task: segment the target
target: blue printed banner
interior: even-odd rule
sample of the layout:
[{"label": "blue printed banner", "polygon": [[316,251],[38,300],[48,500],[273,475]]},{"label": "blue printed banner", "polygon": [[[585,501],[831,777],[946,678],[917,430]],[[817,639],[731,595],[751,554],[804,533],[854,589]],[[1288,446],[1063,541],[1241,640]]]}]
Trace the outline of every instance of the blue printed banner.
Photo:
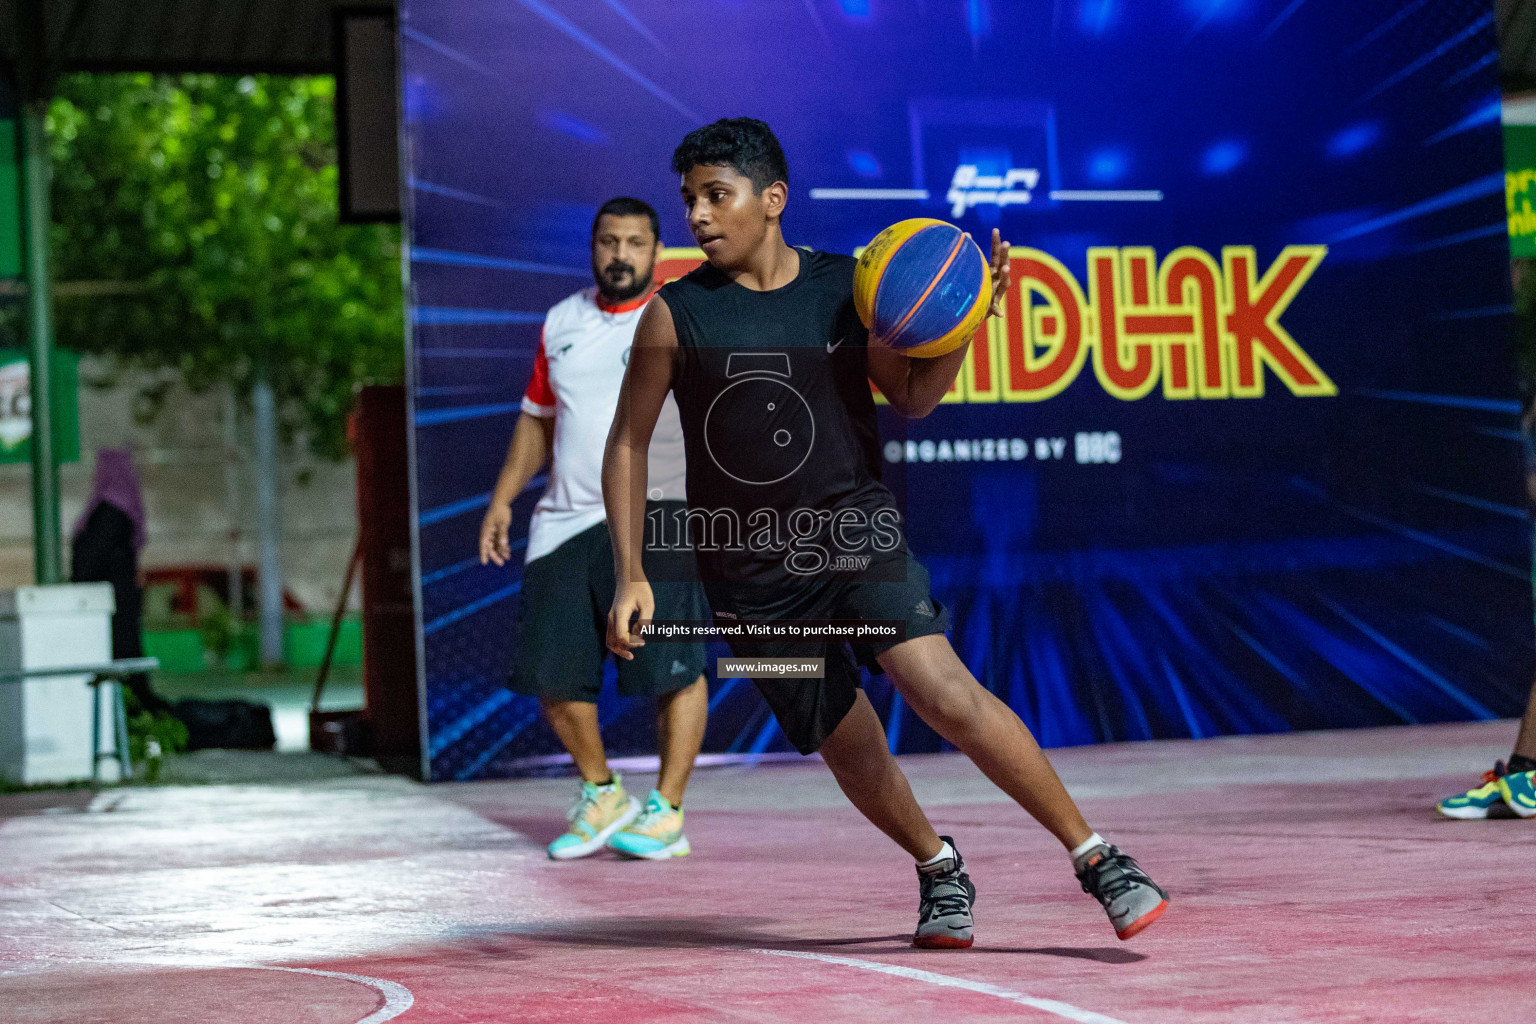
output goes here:
[{"label": "blue printed banner", "polygon": [[[668,278],[697,264],[668,158],[686,131],[723,116],[758,116],[775,128],[790,162],[787,241],[850,254],[895,220],[945,218],[982,239],[996,226],[1013,245],[1008,315],[982,330],[947,401],[922,421],[880,412],[886,476],[907,509],[912,546],[955,618],[951,638],[966,664],[1049,745],[1480,718],[1516,713],[1533,674],[1530,540],[1513,361],[1494,16],[1489,0],[1363,0],[1345,5],[1293,0],[944,0],[605,0],[401,0],[409,187],[411,360],[422,632],[432,777],[457,780],[527,770],[560,749],[531,702],[505,690],[522,568],[481,567],[475,554],[478,525],[519,409],[546,309],[591,281],[588,238],[595,208],[613,195],[637,195],[660,209]],[[748,754],[789,749],[749,681],[713,678],[707,750]],[[651,708],[608,693],[598,707],[614,753],[654,750]],[[876,677],[867,686],[898,752],[940,750],[942,742]],[[524,533],[537,486],[516,503],[515,537]]]}]

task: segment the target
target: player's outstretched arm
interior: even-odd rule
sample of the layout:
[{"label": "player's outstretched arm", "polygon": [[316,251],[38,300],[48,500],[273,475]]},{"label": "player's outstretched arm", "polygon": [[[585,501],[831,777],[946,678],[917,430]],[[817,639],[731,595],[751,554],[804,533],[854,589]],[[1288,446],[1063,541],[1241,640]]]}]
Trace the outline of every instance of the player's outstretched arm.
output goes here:
[{"label": "player's outstretched arm", "polygon": [[649,444],[658,417],[673,382],[677,337],[670,310],[659,295],[649,301],[637,328],[605,452],[602,477],[605,508],[614,553],[616,589],[608,623],[607,646],[619,657],[633,659],[632,648],[644,643],[629,631],[633,619],[649,620],[654,612],[654,599],[643,571],[642,558]]},{"label": "player's outstretched arm", "polygon": [[511,503],[523,490],[536,473],[548,462],[553,446],[554,417],[536,417],[524,411],[518,419],[481,528],[479,550],[481,565],[493,562],[498,566],[504,566],[510,558],[509,529],[511,522]]},{"label": "player's outstretched arm", "polygon": [[[940,357],[915,359],[883,346],[871,346],[868,352],[869,376],[898,413],[909,418],[925,417],[939,404],[954,382],[969,349],[970,338],[960,347]],[[1001,316],[1004,300],[1010,284],[1009,243],[1003,241],[998,230],[992,232],[990,263],[993,289],[989,316]]]}]

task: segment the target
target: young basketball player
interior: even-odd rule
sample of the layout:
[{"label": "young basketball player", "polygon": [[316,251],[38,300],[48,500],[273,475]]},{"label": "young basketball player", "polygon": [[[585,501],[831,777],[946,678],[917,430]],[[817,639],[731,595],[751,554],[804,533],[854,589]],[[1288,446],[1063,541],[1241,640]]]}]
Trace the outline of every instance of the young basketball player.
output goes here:
[{"label": "young basketball player", "polygon": [[[690,227],[709,262],[659,290],[641,320],[605,456],[603,481],[618,584],[608,623],[608,646],[626,659],[644,644],[631,621],[652,619],[655,603],[641,560],[647,455],[653,426],[670,390],[680,410],[687,454],[690,512],[698,526],[699,568],[717,620],[900,620],[906,639],[883,643],[822,645],[825,678],[757,681],[786,735],[804,753],[819,751],[852,804],[917,861],[921,907],[913,944],[928,948],[965,948],[972,944],[974,889],[953,839],[937,835],[891,754],[879,720],[859,685],[858,662],[888,675],[911,708],[1062,842],[1085,891],[1099,899],[1122,940],[1138,933],[1162,915],[1167,897],[1135,863],[1089,828],[1023,722],[969,673],[946,640],[947,612],[930,594],[928,574],[908,553],[892,494],[880,483],[877,421],[868,381],[873,381],[900,414],[919,418],[935,408],[960,369],[966,349],[935,359],[914,359],[868,343],[852,301],[853,258],[787,246],[780,227],[788,197],[786,162],[777,140],[762,121],[738,117],[690,132],[673,155]],[[732,642],[738,657],[806,656],[804,643]],[[993,232],[994,314],[1007,290],[1007,245]]]},{"label": "young basketball player", "polygon": [[[601,206],[592,226],[591,251],[595,284],[557,303],[547,314],[531,381],[480,533],[480,561],[504,565],[510,557],[511,502],[547,462],[550,479],[531,519],[523,573],[520,644],[511,689],[539,698],[547,718],[583,779],[566,831],[548,846],[551,859],[582,858],[607,847],[629,857],[659,860],[686,855],[691,847],[682,830],[682,798],[704,733],[708,706],[704,643],[657,646],[647,657],[619,662],[618,692],[655,697],[661,765],[657,785],[644,806],[626,792],[618,773],[609,771],[595,707],[602,680],[604,615],[614,593],[613,563],[601,492],[601,460],[636,326],[653,291],[653,268],[660,249],[656,211],[640,200],[617,197]],[[680,515],[684,507],[683,443],[675,406],[668,401],[649,457],[650,512],[663,518]],[[687,619],[707,618],[707,610],[688,550],[646,551],[645,568],[668,579],[657,595],[664,615]]]}]

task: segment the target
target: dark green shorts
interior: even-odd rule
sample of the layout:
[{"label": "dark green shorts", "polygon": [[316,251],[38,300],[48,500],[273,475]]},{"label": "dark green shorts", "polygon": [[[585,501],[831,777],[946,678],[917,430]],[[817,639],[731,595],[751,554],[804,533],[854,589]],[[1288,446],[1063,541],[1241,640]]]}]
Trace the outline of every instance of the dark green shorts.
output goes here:
[{"label": "dark green shorts", "polygon": [[[615,592],[612,547],[606,523],[601,523],[573,537],[552,552],[528,563],[524,568],[515,665],[507,684],[515,692],[548,700],[596,702],[601,687],[606,646],[607,618]],[[617,660],[618,691],[623,696],[660,696],[692,684],[706,668],[707,650],[705,643],[651,643],[636,649],[634,660]],[[655,619],[710,620],[710,611],[690,551],[644,551],[642,558],[656,600]],[[670,516],[684,508],[683,502],[651,502],[647,511],[663,510]]]}]

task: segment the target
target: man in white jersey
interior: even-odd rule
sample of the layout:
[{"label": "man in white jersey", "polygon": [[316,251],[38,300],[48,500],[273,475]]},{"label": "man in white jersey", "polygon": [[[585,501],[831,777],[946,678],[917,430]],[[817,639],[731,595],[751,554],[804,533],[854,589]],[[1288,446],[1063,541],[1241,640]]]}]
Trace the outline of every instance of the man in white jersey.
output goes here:
[{"label": "man in white jersey", "polygon": [[[637,324],[652,293],[654,264],[661,250],[656,211],[639,199],[616,198],[600,207],[590,243],[595,285],[564,299],[548,312],[522,409],[480,533],[480,562],[505,565],[510,557],[511,502],[547,462],[550,479],[530,521],[522,589],[521,633],[511,689],[537,698],[584,781],[567,830],[549,845],[549,856],[560,860],[584,857],[607,846],[626,856],[657,860],[688,854],[689,844],[682,831],[682,797],[701,743],[707,718],[706,647],[701,643],[658,643],[617,664],[619,693],[656,697],[660,776],[643,809],[607,764],[596,711],[605,654],[606,615],[615,591],[612,548],[606,524],[601,481],[602,458]],[[653,521],[675,522],[685,514],[683,436],[676,406],[669,398],[652,439],[647,510]],[[658,588],[655,618],[704,621],[711,618],[690,550],[663,549],[643,554],[649,578],[671,581]]]}]

